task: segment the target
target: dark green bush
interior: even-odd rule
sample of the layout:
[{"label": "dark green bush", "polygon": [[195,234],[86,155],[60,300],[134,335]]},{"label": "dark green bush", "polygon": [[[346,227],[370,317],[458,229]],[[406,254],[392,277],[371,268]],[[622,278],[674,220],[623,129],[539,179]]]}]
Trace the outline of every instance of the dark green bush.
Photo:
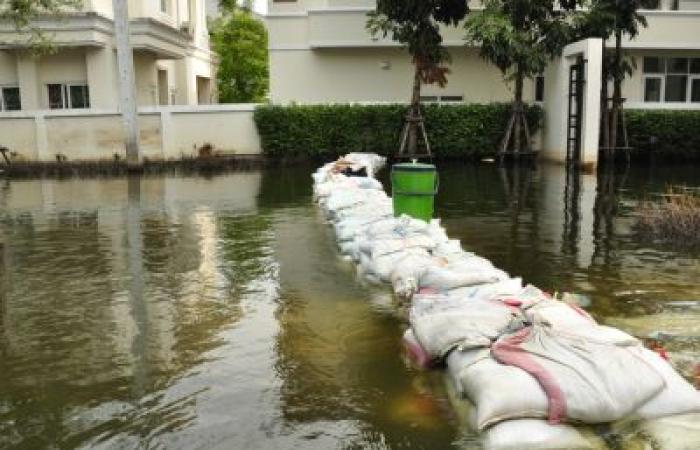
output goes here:
[{"label": "dark green bush", "polygon": [[[260,106],[255,110],[255,121],[260,134],[264,153],[272,158],[333,158],[346,153],[359,151],[374,152],[384,155],[392,154],[396,152],[406,110],[406,105],[357,105],[335,104],[327,105]],[[506,126],[510,110],[509,104],[458,104],[452,105],[426,105],[424,110],[427,130],[434,154],[440,158],[476,159],[495,155]],[[538,107],[529,107],[528,118],[533,133],[540,128],[542,120],[542,110]]]},{"label": "dark green bush", "polygon": [[700,159],[700,111],[696,110],[626,110],[625,115],[630,144],[633,149],[633,154],[636,159],[645,159],[649,157],[661,159],[678,160],[683,161]]}]

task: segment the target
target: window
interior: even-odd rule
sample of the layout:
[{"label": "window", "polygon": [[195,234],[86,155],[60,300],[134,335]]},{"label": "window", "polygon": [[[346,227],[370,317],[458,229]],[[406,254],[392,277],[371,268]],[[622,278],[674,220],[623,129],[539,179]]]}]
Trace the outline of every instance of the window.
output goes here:
[{"label": "window", "polygon": [[423,103],[452,103],[463,102],[464,100],[462,95],[431,95],[427,96],[421,96],[419,100]]},{"label": "window", "polygon": [[645,77],[644,82],[644,102],[661,102],[662,77]]},{"label": "window", "polygon": [[170,11],[170,4],[169,6],[170,0],[160,0],[160,11],[163,13],[168,14]]},{"label": "window", "polygon": [[6,87],[2,87],[0,90],[0,111],[16,111],[21,110],[21,104],[20,91],[19,87],[13,86]]},{"label": "window", "polygon": [[700,102],[700,58],[674,57],[670,58],[652,57],[645,57],[643,61],[643,85],[645,102],[667,102],[671,103]]},{"label": "window", "polygon": [[67,109],[90,108],[89,89],[87,85],[81,84],[47,84],[49,107],[51,109]]},{"label": "window", "polygon": [[535,78],[535,101],[538,102],[543,102],[544,100],[545,84],[544,85],[545,80],[543,75],[537,75]]}]

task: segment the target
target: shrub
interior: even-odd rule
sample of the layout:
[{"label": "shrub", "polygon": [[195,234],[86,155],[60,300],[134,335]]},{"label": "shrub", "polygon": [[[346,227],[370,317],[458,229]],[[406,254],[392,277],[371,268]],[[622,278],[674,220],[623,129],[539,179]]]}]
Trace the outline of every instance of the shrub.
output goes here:
[{"label": "shrub", "polygon": [[695,193],[679,188],[668,188],[667,193],[660,202],[643,202],[638,209],[637,229],[645,238],[662,242],[681,245],[685,247],[697,247],[700,243],[700,197]]},{"label": "shrub", "polygon": [[635,159],[645,159],[650,157],[662,159],[685,161],[700,159],[700,112],[695,110],[627,110],[625,115],[630,143]]},{"label": "shrub", "polygon": [[[255,121],[260,134],[264,154],[274,158],[333,158],[349,152],[365,151],[388,155],[396,152],[407,106],[398,104],[380,105],[360,105],[334,104],[325,105],[259,106],[255,112]],[[427,129],[433,152],[437,158],[475,159],[495,156],[509,117],[510,104],[456,104],[452,105],[426,105],[424,109]],[[542,120],[542,110],[534,105],[528,109],[528,119],[533,134],[540,128]]]}]

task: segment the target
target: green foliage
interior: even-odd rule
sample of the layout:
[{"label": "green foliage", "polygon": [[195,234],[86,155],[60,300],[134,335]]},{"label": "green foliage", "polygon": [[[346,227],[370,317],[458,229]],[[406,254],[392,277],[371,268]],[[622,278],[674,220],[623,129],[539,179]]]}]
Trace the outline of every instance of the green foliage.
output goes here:
[{"label": "green foliage", "polygon": [[469,10],[466,0],[378,0],[376,9],[368,14],[367,28],[373,36],[381,35],[385,37],[390,35],[393,40],[399,42],[407,49],[418,69],[423,82],[444,84],[446,80],[446,70],[440,66],[444,63],[449,61],[449,54],[443,46],[439,28],[440,24],[456,26],[468,14]]},{"label": "green foliage", "polygon": [[49,52],[52,48],[50,39],[40,30],[31,26],[31,21],[39,15],[58,15],[67,11],[79,11],[82,7],[82,0],[0,0],[0,21],[10,21],[18,31],[27,33],[27,44],[38,52]]},{"label": "green foliage", "polygon": [[700,160],[700,119],[700,111],[694,110],[630,110],[625,110],[625,116],[630,143],[633,148],[633,155],[640,159],[651,157],[681,161]]},{"label": "green foliage", "polygon": [[566,12],[566,5],[573,2],[560,2],[563,9],[555,9],[555,0],[521,0],[517,1],[499,0],[485,0],[483,10],[472,13],[466,21],[467,43],[480,47],[480,56],[498,67],[504,75],[514,76],[516,71],[526,78],[530,78],[542,72],[552,57],[558,55],[566,44],[572,42],[573,30],[570,26]]},{"label": "green foliage", "polygon": [[[365,151],[388,155],[395,153],[399,136],[404,122],[405,106],[400,104],[384,105],[335,105],[282,106],[261,106],[256,109],[254,118],[261,137],[264,154],[273,158],[319,158],[330,159],[349,152]],[[495,156],[498,145],[510,114],[510,106],[505,104],[460,104],[456,105],[425,105],[424,109],[427,131],[431,136],[436,158],[474,159]],[[533,133],[541,127],[542,111],[537,107],[530,107],[527,112]]]},{"label": "green foliage", "polygon": [[253,17],[249,11],[237,9],[210,23],[212,49],[221,57],[217,75],[217,85],[220,103],[247,103],[264,101],[267,94],[269,81],[268,60],[268,42],[267,33],[262,22]]}]

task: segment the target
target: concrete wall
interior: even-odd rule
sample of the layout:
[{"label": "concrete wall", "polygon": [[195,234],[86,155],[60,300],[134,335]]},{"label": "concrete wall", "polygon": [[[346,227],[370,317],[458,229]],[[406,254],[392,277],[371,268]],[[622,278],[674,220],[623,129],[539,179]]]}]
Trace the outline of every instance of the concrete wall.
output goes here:
[{"label": "concrete wall", "polygon": [[[82,160],[111,160],[115,154],[124,155],[123,133],[121,119],[115,110],[60,110],[56,111],[10,112],[0,113],[0,143],[16,153],[15,159],[26,161],[55,161],[58,154],[64,155],[69,161]],[[196,156],[200,147],[209,144],[223,154],[256,155],[261,153],[260,139],[253,120],[254,105],[212,105],[203,107],[164,107],[140,109],[140,134],[142,150],[145,158],[165,160]]]}]

